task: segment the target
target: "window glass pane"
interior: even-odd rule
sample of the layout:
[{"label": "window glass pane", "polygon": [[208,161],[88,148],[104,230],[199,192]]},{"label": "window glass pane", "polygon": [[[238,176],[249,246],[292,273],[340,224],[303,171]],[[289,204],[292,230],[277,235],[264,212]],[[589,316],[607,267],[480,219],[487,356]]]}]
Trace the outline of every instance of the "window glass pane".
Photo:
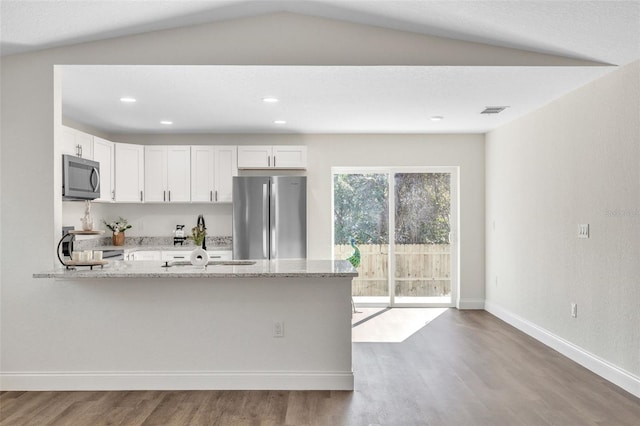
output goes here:
[{"label": "window glass pane", "polygon": [[388,250],[389,230],[388,226],[389,210],[388,190],[389,184],[387,174],[375,173],[363,174],[334,174],[334,251],[336,259],[346,259],[353,255],[355,250],[351,245],[351,239],[354,239],[360,253],[359,277],[353,280],[353,294],[357,302],[383,302],[389,300],[388,261]]},{"label": "window glass pane", "polygon": [[395,295],[397,303],[406,303],[450,302],[451,290],[450,210],[451,206],[450,193],[450,173],[396,173],[394,177],[395,181]]}]

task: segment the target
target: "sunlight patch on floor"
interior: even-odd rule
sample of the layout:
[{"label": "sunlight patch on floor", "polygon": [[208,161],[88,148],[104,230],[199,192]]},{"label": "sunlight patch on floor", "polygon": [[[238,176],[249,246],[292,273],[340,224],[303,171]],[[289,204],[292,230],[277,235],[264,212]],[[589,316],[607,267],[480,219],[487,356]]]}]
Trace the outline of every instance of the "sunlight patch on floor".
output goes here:
[{"label": "sunlight patch on floor", "polygon": [[352,342],[402,342],[447,310],[449,308],[358,308],[358,313],[353,314],[352,324],[355,326],[352,329]]}]

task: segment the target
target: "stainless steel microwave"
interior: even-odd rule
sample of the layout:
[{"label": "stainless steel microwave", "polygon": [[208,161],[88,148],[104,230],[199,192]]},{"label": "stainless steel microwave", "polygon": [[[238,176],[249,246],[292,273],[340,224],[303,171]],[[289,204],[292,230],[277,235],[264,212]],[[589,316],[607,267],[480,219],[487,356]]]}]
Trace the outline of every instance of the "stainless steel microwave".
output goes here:
[{"label": "stainless steel microwave", "polygon": [[92,200],[100,197],[100,163],[98,162],[69,155],[63,155],[63,183],[62,194],[64,200]]}]

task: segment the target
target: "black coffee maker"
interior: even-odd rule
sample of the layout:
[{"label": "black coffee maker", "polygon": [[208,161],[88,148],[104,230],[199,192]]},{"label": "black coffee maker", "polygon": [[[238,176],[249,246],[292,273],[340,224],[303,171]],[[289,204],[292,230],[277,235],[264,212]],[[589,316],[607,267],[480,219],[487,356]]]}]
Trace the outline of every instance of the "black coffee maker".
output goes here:
[{"label": "black coffee maker", "polygon": [[176,229],[173,231],[174,235],[174,246],[178,244],[183,245],[184,241],[187,239],[185,235],[184,230],[185,225],[176,225]]}]

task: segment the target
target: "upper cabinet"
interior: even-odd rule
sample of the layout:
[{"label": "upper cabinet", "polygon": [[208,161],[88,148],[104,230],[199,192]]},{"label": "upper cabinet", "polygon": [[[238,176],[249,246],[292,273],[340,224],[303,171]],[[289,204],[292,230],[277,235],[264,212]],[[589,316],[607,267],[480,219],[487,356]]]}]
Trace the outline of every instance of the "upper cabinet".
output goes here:
[{"label": "upper cabinet", "polygon": [[62,154],[66,154],[93,160],[93,142],[94,136],[66,126],[62,126],[62,139],[61,150]]},{"label": "upper cabinet", "polygon": [[114,189],[114,179],[115,175],[114,170],[114,143],[98,137],[93,137],[93,159],[100,163],[100,198],[93,201],[108,202],[112,202],[114,199],[113,187]]},{"label": "upper cabinet", "polygon": [[145,181],[144,201],[149,202],[187,202],[191,200],[190,168],[191,156],[190,146],[145,146],[144,151],[144,183]]},{"label": "upper cabinet", "polygon": [[144,147],[140,145],[121,143],[114,143],[115,163],[115,202],[143,202],[144,180]]},{"label": "upper cabinet", "polygon": [[233,176],[237,176],[237,146],[191,146],[191,201],[196,202],[214,202],[227,203],[232,201],[232,180]]},{"label": "upper cabinet", "polygon": [[284,146],[280,145],[278,146],[273,146],[273,167],[281,169],[303,169],[307,167],[307,146]]},{"label": "upper cabinet", "polygon": [[238,169],[305,169],[307,166],[307,150],[306,146],[277,145],[275,146],[238,146]]}]

